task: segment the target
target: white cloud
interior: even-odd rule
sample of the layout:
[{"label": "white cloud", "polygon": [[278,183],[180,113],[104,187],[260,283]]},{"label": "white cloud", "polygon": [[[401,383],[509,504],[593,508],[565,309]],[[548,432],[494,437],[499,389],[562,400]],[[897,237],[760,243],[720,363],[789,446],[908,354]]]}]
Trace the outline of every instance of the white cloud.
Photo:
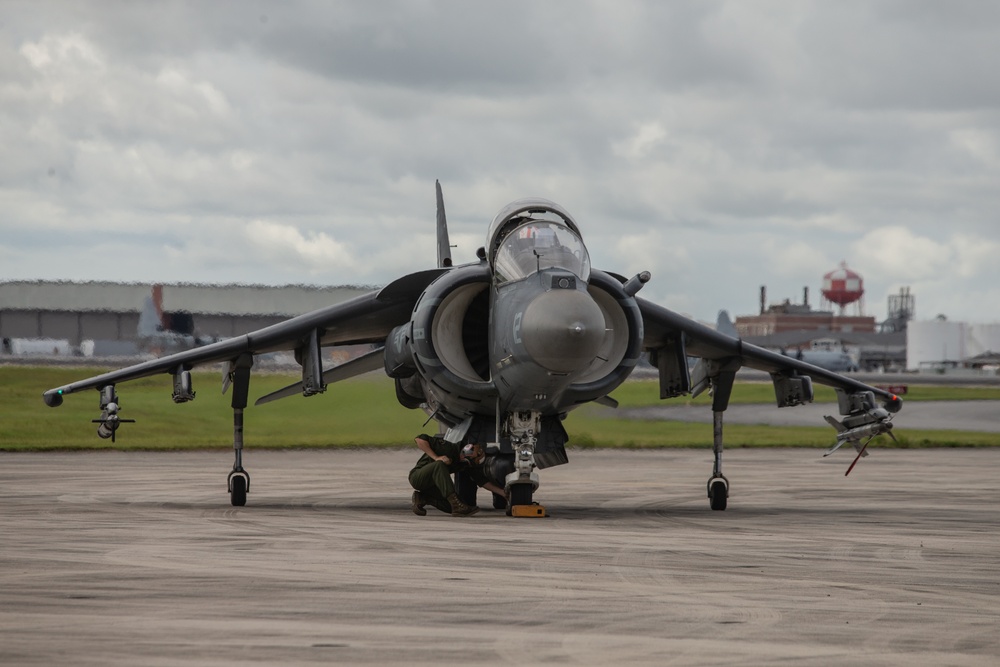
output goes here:
[{"label": "white cloud", "polygon": [[323,232],[308,232],[304,234],[291,225],[261,220],[254,220],[246,227],[245,242],[250,246],[257,249],[256,255],[268,260],[300,267],[311,275],[327,272],[334,266],[340,271],[349,271],[353,269],[355,262],[348,246],[335,240]]},{"label": "white cloud", "polygon": [[997,168],[1000,164],[998,157],[996,132],[983,128],[959,128],[949,131],[949,137],[951,142],[957,149],[990,167]]},{"label": "white cloud", "polygon": [[105,60],[99,49],[92,43],[79,33],[67,34],[46,34],[37,42],[24,42],[19,51],[31,64],[35,68],[41,70],[48,70],[58,68],[94,67],[103,69]]},{"label": "white cloud", "polygon": [[[996,239],[989,239],[962,234],[956,234],[950,241],[949,245],[952,249],[955,260],[954,268],[959,276],[966,279],[974,280],[978,277],[992,276],[995,283],[1000,277],[1000,242]],[[1000,289],[1000,284],[995,285]]]},{"label": "white cloud", "polygon": [[595,268],[608,269],[630,276],[644,270],[653,270],[660,268],[664,275],[656,277],[666,280],[676,279],[677,276],[689,273],[693,268],[690,255],[687,248],[672,242],[668,232],[657,230],[650,230],[644,233],[624,235],[614,240],[610,257],[615,263],[611,266],[599,266]]},{"label": "white cloud", "polygon": [[199,117],[199,111],[204,108],[214,115],[221,116],[227,116],[230,112],[230,106],[224,94],[209,82],[205,81],[194,80],[187,74],[172,67],[167,67],[160,71],[155,78],[156,83],[177,106],[180,113],[188,114],[195,118]]},{"label": "white cloud", "polygon": [[627,141],[614,143],[614,150],[616,154],[631,160],[636,160],[645,157],[657,144],[661,143],[666,136],[666,131],[660,123],[653,121],[639,124],[634,133]]},{"label": "white cloud", "polygon": [[874,273],[893,277],[897,281],[904,283],[945,276],[954,269],[956,259],[954,249],[951,244],[915,234],[907,228],[900,226],[891,226],[876,229],[866,234],[852,246],[852,256],[857,257],[857,263],[874,267]]}]

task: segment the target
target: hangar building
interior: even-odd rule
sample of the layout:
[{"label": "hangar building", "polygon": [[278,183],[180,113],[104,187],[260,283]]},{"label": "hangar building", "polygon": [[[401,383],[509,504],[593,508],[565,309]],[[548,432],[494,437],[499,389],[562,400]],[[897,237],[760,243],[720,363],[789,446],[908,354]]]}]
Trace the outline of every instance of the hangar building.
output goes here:
[{"label": "hangar building", "polygon": [[[154,285],[144,283],[21,281],[0,282],[0,338],[8,340],[17,338],[66,340],[75,347],[85,340],[132,341],[136,339],[141,311],[154,293]],[[316,309],[347,300],[375,289],[371,286],[319,286],[291,285],[278,287],[249,285],[161,284],[160,289],[163,312],[185,315],[198,335],[216,337],[237,336]]]}]

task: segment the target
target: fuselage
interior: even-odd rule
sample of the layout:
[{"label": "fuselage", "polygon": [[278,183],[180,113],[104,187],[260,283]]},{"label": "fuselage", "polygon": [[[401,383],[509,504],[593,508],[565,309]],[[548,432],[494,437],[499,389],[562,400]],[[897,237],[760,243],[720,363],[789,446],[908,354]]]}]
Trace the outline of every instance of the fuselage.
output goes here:
[{"label": "fuselage", "polygon": [[498,394],[498,410],[555,412],[565,391],[593,364],[605,334],[605,318],[587,290],[590,266],[586,248],[577,234],[563,223],[531,218],[510,230],[497,248],[494,258],[490,336],[490,359],[492,378]]},{"label": "fuselage", "polygon": [[[639,331],[619,311],[621,306],[601,288],[591,285],[592,273],[589,254],[574,220],[556,204],[542,200],[525,200],[506,207],[492,222],[488,242],[491,277],[490,367],[500,412],[532,411],[547,414],[562,413],[579,403],[580,395],[572,389],[597,380],[611,379],[616,368],[625,357],[630,337]],[[583,400],[598,398],[612,389],[602,384]],[[624,372],[616,384],[628,376]]]},{"label": "fuselage", "polygon": [[397,396],[406,407],[421,407],[449,427],[471,419],[492,430],[507,414],[525,412],[556,420],[578,405],[606,396],[632,373],[641,352],[642,319],[634,298],[624,292],[622,279],[591,269],[589,254],[575,222],[560,206],[545,200],[522,200],[505,207],[491,223],[482,263],[451,268],[432,282],[418,299],[410,323],[396,328],[386,341],[386,372],[397,380]]}]

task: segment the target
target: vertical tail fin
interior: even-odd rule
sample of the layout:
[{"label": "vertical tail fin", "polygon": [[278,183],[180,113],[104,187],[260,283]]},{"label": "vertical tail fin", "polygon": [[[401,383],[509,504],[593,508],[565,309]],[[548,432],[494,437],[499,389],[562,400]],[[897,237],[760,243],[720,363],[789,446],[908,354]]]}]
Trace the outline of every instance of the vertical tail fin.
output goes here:
[{"label": "vertical tail fin", "polygon": [[451,248],[447,228],[447,224],[442,191],[439,180],[436,180],[437,222],[437,242],[438,268],[452,267]]},{"label": "vertical tail fin", "polygon": [[141,309],[137,330],[137,334],[140,338],[153,336],[164,329],[162,302],[162,286],[155,283],[152,287],[150,296],[145,298],[142,310]]},{"label": "vertical tail fin", "polygon": [[718,316],[716,328],[719,332],[736,338],[740,337],[736,328],[726,310],[720,310]]}]

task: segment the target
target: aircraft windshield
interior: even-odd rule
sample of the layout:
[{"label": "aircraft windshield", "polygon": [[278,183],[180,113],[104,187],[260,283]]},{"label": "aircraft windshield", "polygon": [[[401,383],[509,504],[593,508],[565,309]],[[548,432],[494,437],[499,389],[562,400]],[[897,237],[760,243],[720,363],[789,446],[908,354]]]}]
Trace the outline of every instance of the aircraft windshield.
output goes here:
[{"label": "aircraft windshield", "polygon": [[551,268],[561,268],[569,271],[585,281],[589,280],[591,267],[588,253],[580,237],[567,227],[558,223],[539,220],[531,220],[512,231],[504,238],[495,256],[494,265],[497,282],[511,282],[523,279],[539,271]]}]

